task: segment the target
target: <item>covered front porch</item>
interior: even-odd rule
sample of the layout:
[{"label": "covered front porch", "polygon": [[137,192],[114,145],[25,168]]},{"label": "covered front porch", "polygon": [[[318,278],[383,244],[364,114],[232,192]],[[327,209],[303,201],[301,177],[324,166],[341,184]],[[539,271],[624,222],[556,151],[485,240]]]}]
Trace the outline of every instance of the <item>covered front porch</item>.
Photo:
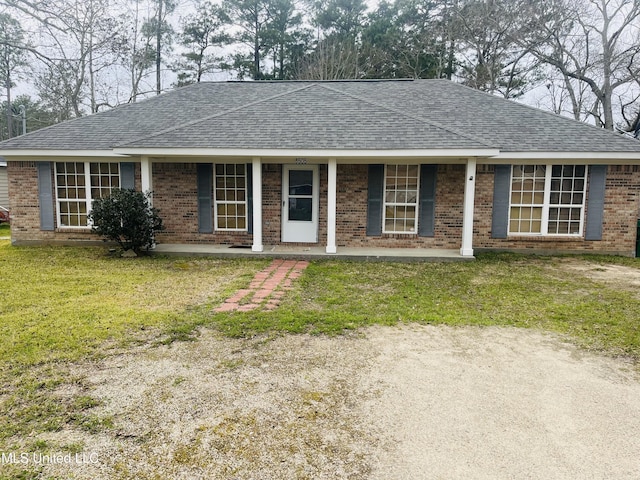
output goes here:
[{"label": "covered front porch", "polygon": [[[477,156],[468,156],[471,152],[454,151],[424,152],[359,152],[344,152],[339,156],[330,157],[314,152],[295,152],[306,157],[277,154],[247,157],[190,155],[162,156],[140,155],[140,175],[142,191],[154,191],[165,206],[172,205],[168,192],[177,178],[191,178],[188,185],[194,185],[193,175],[198,177],[197,210],[185,211],[183,218],[205,219],[206,226],[199,222],[197,235],[183,236],[166,234],[158,242],[158,253],[234,256],[259,255],[278,257],[312,258],[335,256],[357,259],[440,260],[473,259],[473,225]],[[379,165],[381,173],[386,165],[415,165],[430,176],[420,176],[420,188],[431,189],[431,198],[425,202],[421,195],[415,206],[416,210],[432,212],[427,222],[417,216],[411,232],[386,232],[381,229],[376,234],[369,231],[371,203],[367,198],[372,189],[370,167]],[[213,188],[210,167],[204,168],[207,164],[220,165],[221,163],[247,166],[247,226],[244,236],[219,231],[215,201],[209,194]],[[285,221],[289,203],[288,172],[302,170],[313,172],[313,190],[309,187],[308,204],[313,205],[314,233],[311,239],[285,239]],[[449,207],[441,203],[436,207],[436,178],[442,175],[447,181],[437,185],[439,196],[455,197]],[[385,205],[382,191],[384,179],[380,176],[377,223],[381,225]],[[176,170],[170,169],[171,165],[194,165]],[[432,233],[418,232],[428,223]],[[302,205],[305,196],[303,191],[296,200]],[[444,172],[438,170],[438,166],[455,167]],[[367,168],[369,168],[369,182],[367,186]],[[440,212],[436,218],[435,208]]]}]

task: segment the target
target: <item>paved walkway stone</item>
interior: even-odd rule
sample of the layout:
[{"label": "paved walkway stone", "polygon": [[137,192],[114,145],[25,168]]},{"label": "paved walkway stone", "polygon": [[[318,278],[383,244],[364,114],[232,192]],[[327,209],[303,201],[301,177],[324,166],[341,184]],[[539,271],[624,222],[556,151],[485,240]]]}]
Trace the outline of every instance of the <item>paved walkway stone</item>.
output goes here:
[{"label": "paved walkway stone", "polygon": [[270,265],[260,272],[256,273],[250,284],[248,289],[240,289],[226,300],[223,304],[214,310],[216,312],[249,311],[261,308],[268,310],[274,310],[279,304],[285,291],[292,289],[293,281],[301,276],[305,268],[309,265],[309,261],[275,259]]}]

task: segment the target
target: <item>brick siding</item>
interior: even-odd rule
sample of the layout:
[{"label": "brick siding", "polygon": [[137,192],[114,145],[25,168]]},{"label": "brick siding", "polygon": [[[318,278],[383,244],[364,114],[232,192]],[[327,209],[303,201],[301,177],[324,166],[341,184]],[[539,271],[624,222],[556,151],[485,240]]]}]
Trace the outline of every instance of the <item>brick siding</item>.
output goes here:
[{"label": "brick siding", "polygon": [[246,232],[228,232],[198,233],[197,169],[197,163],[153,163],[153,175],[154,207],[158,209],[166,229],[157,235],[157,242],[162,243],[190,243],[232,245],[251,245],[252,236]]},{"label": "brick siding", "polygon": [[[38,185],[38,175],[36,163],[32,161],[25,161],[21,162],[9,161],[7,165],[9,182],[9,192],[11,199],[11,235],[13,244],[28,244],[32,243],[45,244],[76,244],[77,242],[102,243],[101,238],[91,233],[89,229],[80,228],[76,229],[59,229],[57,223],[57,216],[54,214],[55,231],[40,231],[40,215]],[[135,178],[135,185],[137,190],[141,189],[140,165],[136,163]],[[51,166],[51,179],[52,191],[56,192],[52,161]],[[52,206],[55,213],[55,199],[54,198]]]},{"label": "brick siding", "polygon": [[[640,166],[609,166],[607,174],[603,234],[602,241],[586,241],[582,239],[517,237],[502,239],[491,239],[494,170],[492,165],[480,165],[476,178],[476,193],[474,219],[474,249],[489,249],[546,252],[596,252],[634,255],[636,238],[636,222],[640,215]],[[368,172],[368,165],[337,165],[337,209],[336,242],[339,247],[444,248],[459,249],[461,241],[465,165],[439,165],[437,172],[435,231],[433,237],[395,234],[370,237],[366,235]],[[252,245],[252,235],[246,232],[230,232],[198,233],[196,163],[153,163],[154,206],[158,208],[167,230],[157,236],[160,243],[189,243],[241,245]],[[36,164],[32,162],[20,162],[8,161],[9,189],[12,200],[12,242],[17,243],[73,243],[79,241],[95,241],[99,239],[86,230],[71,231],[57,229],[51,232],[40,231]],[[282,165],[266,164],[262,166],[263,184],[263,244],[280,244],[282,186]],[[327,194],[327,166],[322,164],[319,168],[320,184],[320,214],[318,247],[326,244]],[[139,163],[136,167],[136,186],[140,189],[140,170]]]},{"label": "brick siding", "polygon": [[636,226],[640,213],[640,166],[609,166],[607,170],[602,234],[602,241],[587,241],[582,238],[562,237],[551,237],[541,238],[512,236],[506,239],[491,239],[491,227],[494,175],[493,166],[482,166],[478,171],[476,183],[476,196],[474,216],[474,249],[525,251],[534,251],[540,253],[573,252],[578,253],[607,253],[634,256],[636,246]]},{"label": "brick siding", "polygon": [[338,165],[337,176],[337,207],[336,242],[338,246],[359,247],[420,248],[460,248],[461,241],[462,215],[464,195],[463,188],[465,169],[464,165],[438,165],[436,186],[435,215],[436,219],[434,237],[420,237],[415,234],[383,234],[379,236],[366,236],[368,180],[368,165]]}]

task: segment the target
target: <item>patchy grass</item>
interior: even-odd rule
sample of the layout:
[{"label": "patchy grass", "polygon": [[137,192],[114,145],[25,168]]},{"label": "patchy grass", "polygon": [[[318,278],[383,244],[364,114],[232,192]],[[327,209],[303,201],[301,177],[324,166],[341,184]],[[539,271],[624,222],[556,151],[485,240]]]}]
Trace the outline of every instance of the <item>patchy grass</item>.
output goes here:
[{"label": "patchy grass", "polygon": [[118,346],[133,341],[147,341],[151,335],[184,338],[206,319],[195,312],[194,306],[210,301],[220,301],[251,278],[264,262],[202,258],[196,259],[147,257],[127,259],[108,256],[102,248],[17,248],[0,241],[0,289],[2,296],[0,307],[0,325],[4,333],[0,338],[0,365],[28,365],[61,360],[73,360],[100,352],[106,340]]},{"label": "patchy grass", "polygon": [[[21,437],[58,430],[68,423],[94,433],[111,427],[111,418],[96,416],[91,409],[98,405],[85,391],[82,378],[70,378],[68,363],[86,358],[94,357],[141,342],[163,342],[191,338],[197,327],[209,320],[195,307],[206,302],[220,302],[239,287],[248,283],[256,271],[264,267],[265,261],[222,260],[207,258],[192,259],[147,257],[132,259],[111,258],[103,248],[12,248],[8,241],[0,241],[0,329],[0,412],[0,452],[11,451]],[[74,395],[60,396],[59,391],[64,386],[78,392]]]},{"label": "patchy grass", "polygon": [[[20,448],[32,452],[81,450],[82,445],[53,445],[37,436],[69,426],[94,434],[110,430],[114,419],[96,414],[100,402],[93,397],[83,378],[70,375],[70,363],[145,342],[165,342],[193,338],[198,326],[210,326],[230,336],[251,336],[259,333],[300,332],[335,334],[367,325],[412,322],[455,325],[500,325],[543,329],[566,334],[582,346],[610,354],[621,354],[640,360],[640,298],[637,291],[594,279],[587,272],[612,263],[640,271],[640,260],[605,257],[537,257],[502,254],[481,255],[476,262],[454,263],[367,263],[340,261],[313,262],[274,311],[214,313],[214,309],[238,288],[246,287],[255,273],[265,267],[269,260],[224,260],[209,258],[173,258],[151,257],[128,259],[111,257],[102,248],[15,248],[7,241],[0,241],[0,328],[0,411],[0,452],[10,452]],[[34,478],[37,472],[16,467],[2,478]],[[566,269],[566,261],[588,265],[583,271]],[[304,401],[313,404],[324,392],[310,391]],[[179,385],[184,379],[176,377],[173,385]]]},{"label": "patchy grass", "polygon": [[[3,298],[0,307],[0,363],[4,368],[76,359],[103,353],[106,345],[122,346],[132,342],[159,341],[164,343],[192,337],[197,326],[210,325],[231,336],[246,336],[266,332],[312,332],[333,334],[367,325],[412,322],[457,325],[503,325],[540,328],[571,335],[588,347],[640,357],[640,304],[637,293],[596,281],[582,272],[563,268],[563,258],[486,254],[471,263],[373,263],[326,261],[312,263],[275,311],[213,313],[213,309],[238,288],[246,286],[255,272],[264,267],[268,260],[235,260],[149,257],[130,259],[111,257],[100,248],[17,248],[2,240],[0,244],[0,286]],[[594,256],[574,258],[576,262],[620,265],[640,270],[640,259]]]},{"label": "patchy grass", "polygon": [[[285,298],[280,308],[273,312],[257,311],[215,315],[212,320],[223,332],[233,336],[243,336],[266,331],[336,333],[372,324],[395,324],[399,322],[412,322],[455,325],[492,325],[537,328],[569,335],[583,346],[613,354],[629,355],[640,359],[640,301],[634,292],[612,287],[556,266],[561,263],[559,257],[542,257],[487,254],[470,263],[364,263],[337,261],[317,262],[308,267],[294,291]],[[640,260],[603,257],[586,257],[590,262],[603,263],[613,261],[640,270]]]}]

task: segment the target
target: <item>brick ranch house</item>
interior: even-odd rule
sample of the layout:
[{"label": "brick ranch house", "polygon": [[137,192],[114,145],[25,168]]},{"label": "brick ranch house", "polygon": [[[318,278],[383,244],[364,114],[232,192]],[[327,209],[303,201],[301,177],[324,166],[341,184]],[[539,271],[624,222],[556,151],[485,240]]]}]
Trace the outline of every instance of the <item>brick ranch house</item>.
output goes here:
[{"label": "brick ranch house", "polygon": [[257,253],[269,245],[315,246],[330,255],[348,247],[373,248],[454,249],[467,258],[480,249],[546,252],[596,252],[634,256],[640,204],[640,142],[623,136],[473,90],[446,80],[399,81],[221,82],[195,84],[157,97],[51,127],[0,143],[0,155],[7,159],[13,221],[12,242],[17,245],[45,243],[78,243],[98,240],[86,226],[92,200],[108,194],[115,186],[153,192],[153,203],[160,211],[167,229],[157,237],[158,244],[201,244],[251,247]]}]

